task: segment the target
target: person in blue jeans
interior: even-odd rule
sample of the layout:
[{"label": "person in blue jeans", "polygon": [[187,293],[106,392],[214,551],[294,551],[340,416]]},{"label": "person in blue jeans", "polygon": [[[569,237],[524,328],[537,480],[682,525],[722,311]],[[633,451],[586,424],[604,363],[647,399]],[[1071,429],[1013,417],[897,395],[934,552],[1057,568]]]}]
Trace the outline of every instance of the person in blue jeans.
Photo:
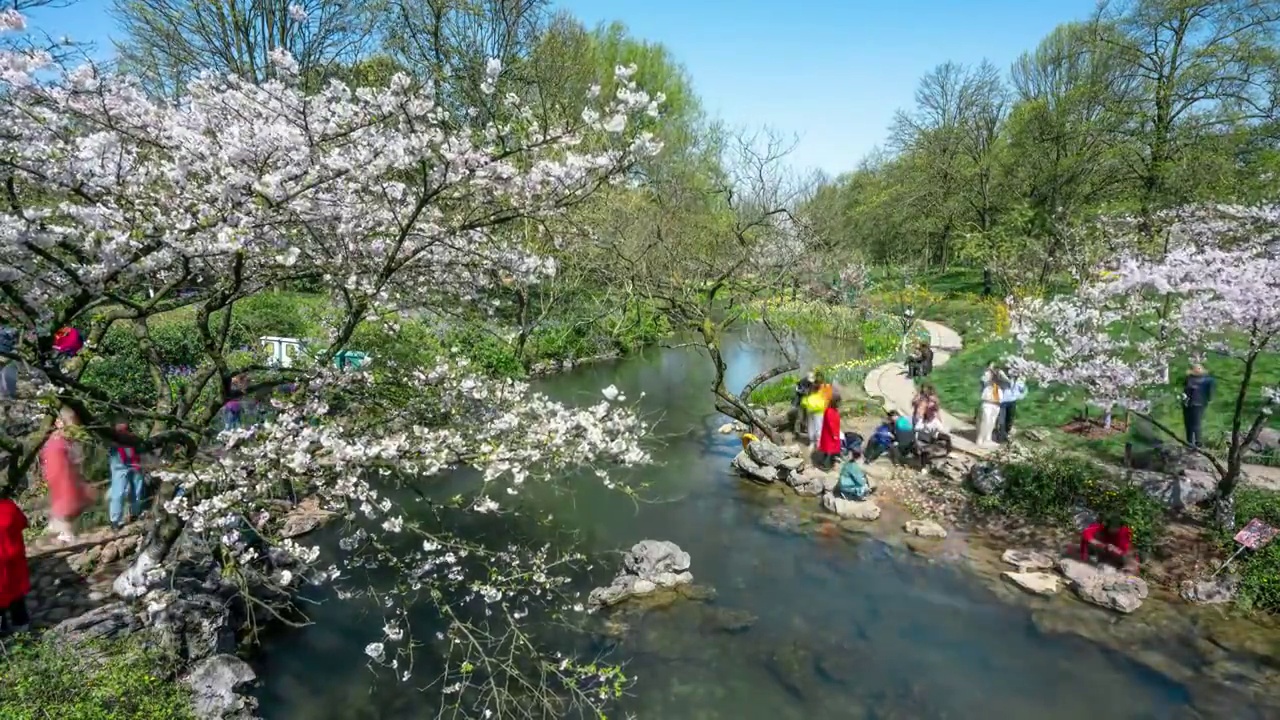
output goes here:
[{"label": "person in blue jeans", "polygon": [[[126,497],[130,499],[130,516],[132,520],[138,519],[142,513],[145,496],[145,477],[141,467],[140,457],[136,449],[130,445],[121,444],[111,447],[109,453],[110,486],[108,497],[109,516],[112,528],[119,530],[124,524],[124,508]],[[117,431],[128,434],[129,430],[127,423],[121,423],[116,426]]]}]

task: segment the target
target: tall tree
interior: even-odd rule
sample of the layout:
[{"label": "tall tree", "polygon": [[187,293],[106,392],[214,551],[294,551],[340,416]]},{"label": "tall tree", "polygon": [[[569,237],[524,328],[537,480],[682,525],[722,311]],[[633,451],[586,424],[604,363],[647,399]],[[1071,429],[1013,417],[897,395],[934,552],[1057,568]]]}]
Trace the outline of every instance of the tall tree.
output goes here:
[{"label": "tall tree", "polygon": [[1189,197],[1190,189],[1171,185],[1171,173],[1178,158],[1207,131],[1221,131],[1236,123],[1274,120],[1277,105],[1273,84],[1277,55],[1277,33],[1280,29],[1280,0],[1121,0],[1101,3],[1095,17],[1096,39],[1124,64],[1123,81],[1135,91],[1118,95],[1112,111],[1124,116],[1123,131],[1117,137],[1133,176],[1141,188],[1141,210],[1149,220],[1158,208],[1176,205]]},{"label": "tall tree", "polygon": [[377,7],[363,0],[112,0],[112,13],[123,35],[115,42],[121,68],[139,78],[152,91],[175,97],[199,72],[210,71],[234,75],[251,82],[261,82],[277,75],[271,54],[284,50],[291,55],[303,77],[314,77],[337,65],[350,65],[362,58],[374,39],[373,20]]},{"label": "tall tree", "polygon": [[892,131],[893,144],[918,171],[915,197],[922,210],[921,229],[928,239],[926,251],[929,260],[946,265],[952,254],[952,244],[960,233],[976,231],[984,234],[994,225],[998,202],[996,194],[996,162],[1000,133],[1007,109],[1007,92],[998,70],[987,61],[973,68],[949,62],[937,67],[922,79],[915,95],[916,105],[913,111],[897,113]]}]

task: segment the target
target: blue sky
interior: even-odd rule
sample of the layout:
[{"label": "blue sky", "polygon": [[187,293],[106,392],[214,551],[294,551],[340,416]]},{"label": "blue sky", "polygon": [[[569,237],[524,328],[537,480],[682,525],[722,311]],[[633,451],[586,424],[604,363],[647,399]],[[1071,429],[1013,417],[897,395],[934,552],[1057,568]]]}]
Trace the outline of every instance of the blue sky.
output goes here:
[{"label": "blue sky", "polygon": [[[985,58],[1004,68],[1061,22],[1088,17],[1096,0],[794,0],[789,3],[778,0],[561,0],[558,4],[591,25],[612,19],[624,22],[635,35],[664,43],[687,68],[707,109],[734,126],[768,126],[800,137],[791,161],[799,168],[817,167],[834,174],[855,168],[859,160],[884,140],[895,110],[909,106],[919,77],[945,60],[976,64]],[[112,29],[107,0],[82,0],[70,8],[41,14],[34,23],[54,36],[66,34],[77,40],[94,41],[107,50]]]}]

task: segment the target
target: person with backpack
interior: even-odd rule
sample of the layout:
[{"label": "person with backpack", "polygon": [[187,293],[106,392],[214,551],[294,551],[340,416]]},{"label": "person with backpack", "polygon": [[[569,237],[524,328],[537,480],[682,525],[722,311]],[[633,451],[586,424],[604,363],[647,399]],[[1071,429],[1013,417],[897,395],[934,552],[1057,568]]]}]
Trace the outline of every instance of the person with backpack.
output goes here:
[{"label": "person with backpack", "polygon": [[[141,460],[138,452],[132,443],[122,443],[111,446],[109,456],[110,484],[108,498],[109,519],[113,529],[119,530],[126,524],[124,510],[126,499],[130,500],[130,520],[137,520],[142,514],[145,495],[145,476],[142,470]],[[119,433],[128,434],[129,430],[127,423],[118,423],[115,428]]]}]

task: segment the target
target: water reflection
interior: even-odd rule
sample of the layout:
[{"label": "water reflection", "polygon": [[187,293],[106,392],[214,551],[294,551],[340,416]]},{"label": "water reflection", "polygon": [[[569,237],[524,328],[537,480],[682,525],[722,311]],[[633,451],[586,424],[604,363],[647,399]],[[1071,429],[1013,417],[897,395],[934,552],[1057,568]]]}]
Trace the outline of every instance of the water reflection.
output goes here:
[{"label": "water reflection", "polygon": [[[566,478],[575,491],[534,499],[577,533],[587,552],[602,554],[650,536],[673,540],[693,555],[695,578],[719,591],[710,604],[685,603],[629,620],[632,630],[617,647],[616,659],[628,661],[639,682],[621,709],[642,718],[778,720],[823,714],[835,718],[1117,718],[1167,718],[1188,701],[1182,689],[1091,643],[1037,633],[1026,610],[1001,603],[987,588],[954,568],[921,560],[867,538],[780,535],[762,526],[761,517],[776,502],[730,475],[726,464],[738,447],[736,438],[713,432],[724,419],[710,411],[711,364],[691,351],[654,349],[626,361],[591,367],[542,382],[545,391],[569,402],[595,402],[601,387],[614,384],[660,421],[659,465],[634,471],[631,481],[647,483],[650,502],[639,506],[585,479]],[[367,603],[329,601],[312,612],[316,626],[283,635],[266,648],[262,713],[270,719],[421,718],[428,701],[420,693],[363,669],[361,650],[382,625],[382,617]],[[759,343],[727,344],[730,387],[738,387],[781,358]],[[756,617],[745,631],[723,618]]]}]

